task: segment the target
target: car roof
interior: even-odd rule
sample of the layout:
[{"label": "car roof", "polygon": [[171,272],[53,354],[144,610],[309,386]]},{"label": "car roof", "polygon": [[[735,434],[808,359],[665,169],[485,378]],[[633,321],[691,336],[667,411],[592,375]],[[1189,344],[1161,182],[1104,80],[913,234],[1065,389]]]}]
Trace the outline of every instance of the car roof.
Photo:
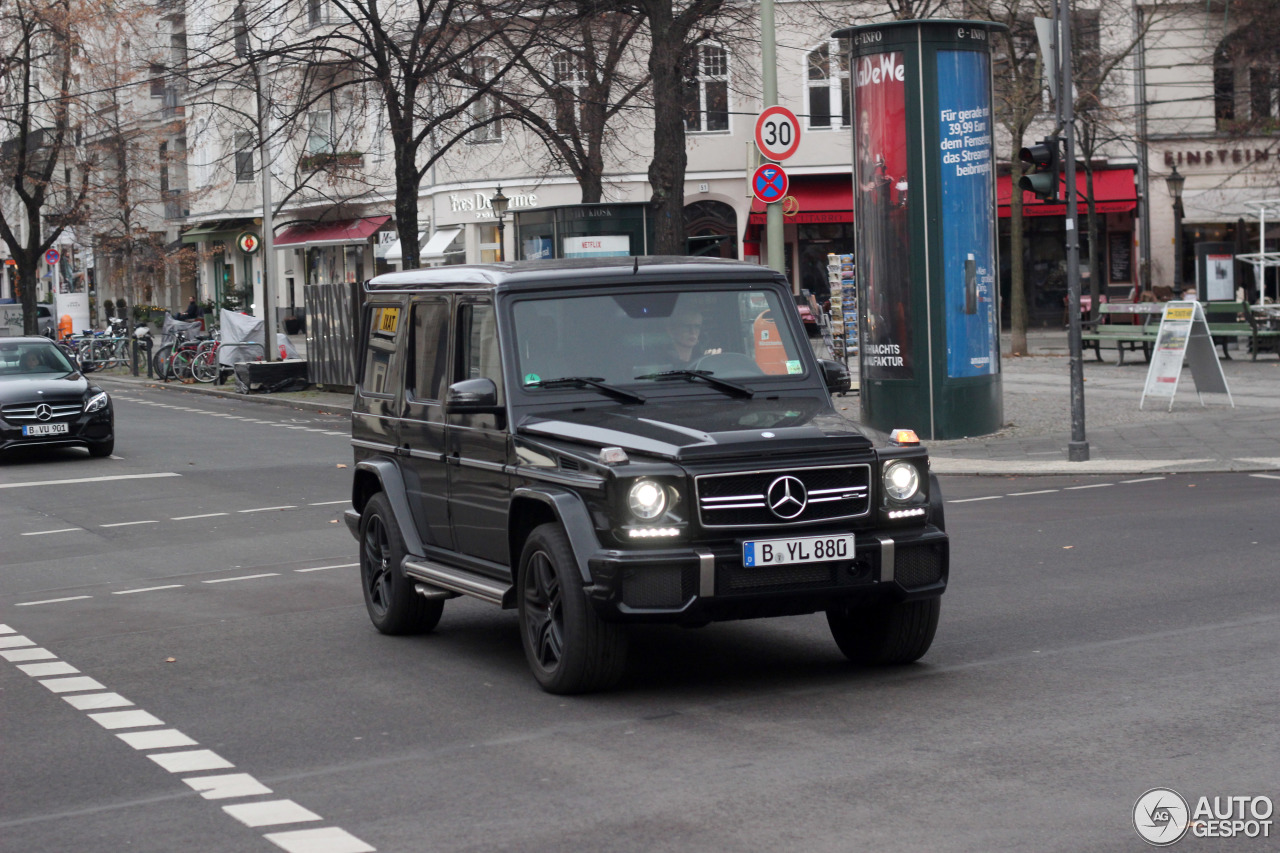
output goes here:
[{"label": "car roof", "polygon": [[52,346],[53,342],[49,338],[38,335],[33,336],[22,336],[0,337],[0,344],[8,344],[12,343],[21,344],[33,344],[38,343]]},{"label": "car roof", "polygon": [[524,261],[478,265],[461,265],[427,268],[384,274],[366,282],[365,289],[370,292],[440,289],[536,290],[635,284],[664,284],[668,283],[721,285],[727,282],[746,283],[787,282],[780,273],[758,264],[715,258],[647,256],[643,257],[591,258]]}]

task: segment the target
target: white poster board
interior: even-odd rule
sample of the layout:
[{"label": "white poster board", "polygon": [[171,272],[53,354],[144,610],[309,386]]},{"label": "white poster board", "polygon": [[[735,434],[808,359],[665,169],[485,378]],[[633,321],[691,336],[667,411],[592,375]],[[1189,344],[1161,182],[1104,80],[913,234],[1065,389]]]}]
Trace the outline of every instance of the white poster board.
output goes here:
[{"label": "white poster board", "polygon": [[1230,254],[1206,254],[1206,296],[1209,301],[1230,301],[1235,299],[1234,256]]},{"label": "white poster board", "polygon": [[1189,361],[1198,397],[1203,407],[1203,393],[1226,393],[1230,404],[1235,407],[1215,351],[1202,306],[1197,301],[1171,301],[1165,305],[1140,404],[1140,410],[1148,397],[1168,397],[1168,410],[1172,409],[1184,361]]},{"label": "white poster board", "polygon": [[563,258],[630,256],[630,239],[628,235],[599,235],[597,236],[573,237],[562,238]]}]

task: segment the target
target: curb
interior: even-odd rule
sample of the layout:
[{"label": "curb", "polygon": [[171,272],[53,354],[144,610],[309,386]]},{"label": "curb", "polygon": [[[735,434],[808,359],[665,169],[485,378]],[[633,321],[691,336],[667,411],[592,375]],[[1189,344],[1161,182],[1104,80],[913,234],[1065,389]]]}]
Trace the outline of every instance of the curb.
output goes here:
[{"label": "curb", "polygon": [[138,380],[104,376],[92,378],[100,384],[107,385],[113,384],[124,389],[131,386],[168,391],[175,391],[288,408],[325,414],[351,414],[351,404],[343,405],[331,404],[275,397],[263,394],[251,395],[241,394],[237,392],[192,385],[165,383],[157,380]]}]

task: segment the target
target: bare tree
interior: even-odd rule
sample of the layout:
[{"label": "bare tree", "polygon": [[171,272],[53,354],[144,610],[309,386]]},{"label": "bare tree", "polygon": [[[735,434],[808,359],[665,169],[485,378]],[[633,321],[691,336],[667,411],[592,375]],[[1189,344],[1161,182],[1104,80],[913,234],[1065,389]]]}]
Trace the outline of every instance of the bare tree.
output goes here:
[{"label": "bare tree", "polygon": [[93,9],[63,0],[13,0],[0,7],[0,53],[7,58],[0,66],[0,174],[4,175],[4,193],[0,197],[0,234],[16,264],[17,282],[24,313],[24,334],[36,333],[36,290],[41,256],[56,243],[64,228],[79,221],[88,192],[87,176],[92,166],[81,158],[76,139],[80,109],[75,78],[81,27],[92,26]]}]

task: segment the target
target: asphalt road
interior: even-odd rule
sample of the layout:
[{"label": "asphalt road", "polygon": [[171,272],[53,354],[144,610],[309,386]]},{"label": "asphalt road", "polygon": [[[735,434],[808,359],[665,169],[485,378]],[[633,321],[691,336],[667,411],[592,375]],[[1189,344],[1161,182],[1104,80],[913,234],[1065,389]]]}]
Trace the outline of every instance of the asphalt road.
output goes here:
[{"label": "asphalt road", "polygon": [[[350,456],[343,418],[168,392],[133,390],[117,395],[118,459],[95,460],[71,450],[0,460],[0,626],[0,746],[0,851],[553,851],[1146,850],[1132,825],[1133,802],[1151,787],[1170,786],[1185,796],[1279,795],[1279,607],[1280,477],[1242,474],[1115,478],[944,478],[953,570],[937,641],[918,666],[859,671],[841,658],[820,616],[636,631],[629,676],[615,693],[570,699],[542,694],[525,667],[514,615],[464,598],[448,602],[438,631],[423,638],[383,638],[368,624],[355,571],[355,543],[338,519],[348,494]],[[1266,850],[1275,841],[1186,838],[1175,850]]]}]

